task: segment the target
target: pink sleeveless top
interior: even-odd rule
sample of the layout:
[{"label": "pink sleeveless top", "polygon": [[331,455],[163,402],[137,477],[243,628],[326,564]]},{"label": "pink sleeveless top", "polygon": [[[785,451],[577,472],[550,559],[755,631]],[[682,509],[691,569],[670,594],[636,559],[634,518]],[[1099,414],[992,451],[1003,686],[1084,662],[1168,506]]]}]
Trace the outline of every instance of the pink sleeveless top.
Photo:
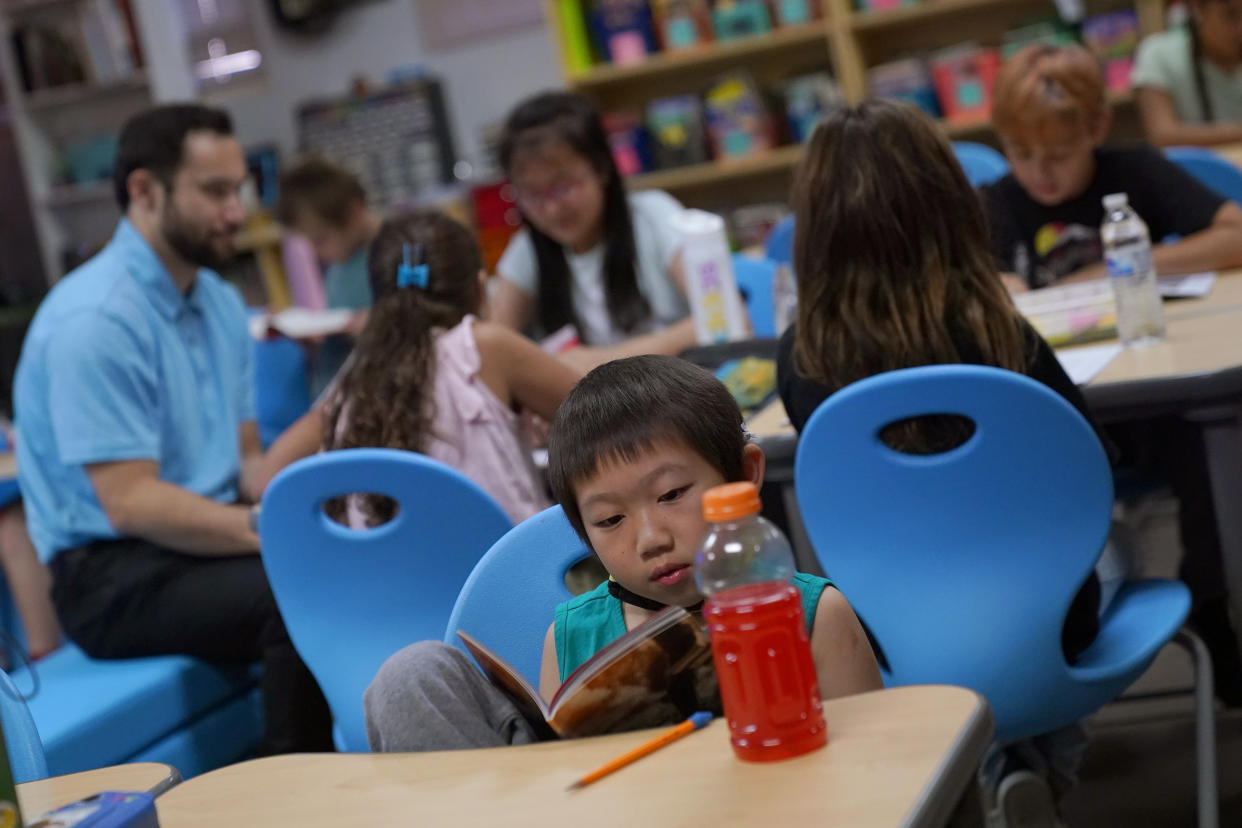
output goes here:
[{"label": "pink sleeveless top", "polygon": [[[430,432],[424,439],[423,453],[459,470],[492,496],[514,522],[518,523],[550,505],[536,471],[529,447],[520,432],[518,415],[501,401],[480,378],[481,359],[473,333],[474,317],[469,315],[451,329],[434,333],[435,362],[431,380],[433,413]],[[367,524],[360,498],[351,495],[348,499],[348,522],[351,527],[364,528]],[[338,423],[337,438],[342,434],[346,419],[343,415]]]}]

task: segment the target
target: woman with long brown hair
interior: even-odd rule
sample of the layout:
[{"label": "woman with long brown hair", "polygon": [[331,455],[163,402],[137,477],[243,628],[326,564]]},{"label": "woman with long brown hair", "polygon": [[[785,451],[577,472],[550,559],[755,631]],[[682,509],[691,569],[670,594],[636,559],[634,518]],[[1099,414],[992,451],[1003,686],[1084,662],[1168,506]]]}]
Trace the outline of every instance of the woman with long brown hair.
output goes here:
[{"label": "woman with long brown hair", "polygon": [[[522,439],[515,410],[524,407],[549,421],[579,375],[506,326],[478,320],[485,305],[484,275],[477,246],[467,229],[437,212],[413,212],[385,220],[369,249],[368,265],[374,302],[368,322],[326,403],[323,418],[323,448],[388,447],[424,453],[460,470],[493,496],[515,523],[550,505],[532,467],[529,450]],[[352,497],[347,502],[349,524],[369,525],[391,517],[392,503],[380,497]]]}]

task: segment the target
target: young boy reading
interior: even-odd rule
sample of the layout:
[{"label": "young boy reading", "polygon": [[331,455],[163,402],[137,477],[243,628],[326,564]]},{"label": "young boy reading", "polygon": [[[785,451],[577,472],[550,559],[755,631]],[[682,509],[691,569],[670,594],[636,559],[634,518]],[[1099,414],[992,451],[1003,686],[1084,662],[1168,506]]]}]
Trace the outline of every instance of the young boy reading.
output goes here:
[{"label": "young boy reading", "polygon": [[[1111,193],[1128,193],[1130,204],[1149,226],[1157,269],[1162,275],[1242,267],[1242,208],[1214,193],[1150,147],[1102,147],[1112,121],[1097,60],[1083,48],[1032,45],[1018,52],[1004,65],[995,83],[993,121],[1013,173],[983,189],[991,225],[993,249],[1002,269],[1017,276],[1005,279],[1011,290],[1045,287],[1060,282],[1105,277],[1100,229],[1104,214],[1101,199]],[[1175,243],[1159,244],[1169,236],[1181,237]]]},{"label": "young boy reading", "polygon": [[[549,700],[568,675],[605,645],[670,605],[693,608],[701,602],[692,573],[696,550],[708,527],[700,512],[703,491],[725,482],[744,480],[762,483],[765,462],[761,449],[748,442],[738,407],[724,386],[707,371],[673,357],[643,356],[610,362],[590,372],[562,402],[549,437],[549,475],[554,493],[574,528],[598,556],[613,578],[593,590],[558,606],[545,638],[539,690]],[[419,642],[398,652],[385,663],[363,697],[371,748],[380,752],[469,748],[528,743],[537,739],[537,731],[461,652],[440,642]],[[881,688],[881,679],[868,640],[847,601],[826,579],[800,574],[794,580],[802,595],[821,694],[826,699]]]}]

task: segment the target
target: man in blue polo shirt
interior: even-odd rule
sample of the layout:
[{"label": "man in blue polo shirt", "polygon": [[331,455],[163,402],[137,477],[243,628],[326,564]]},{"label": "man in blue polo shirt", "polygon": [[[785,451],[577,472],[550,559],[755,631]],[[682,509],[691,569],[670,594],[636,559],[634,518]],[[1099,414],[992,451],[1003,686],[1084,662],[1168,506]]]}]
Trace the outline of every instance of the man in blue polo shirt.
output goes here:
[{"label": "man in blue polo shirt", "polygon": [[238,194],[248,170],[226,114],[197,105],[156,107],[132,118],[122,130],[114,174],[115,193],[124,216],[105,249],[54,286],[28,330],[15,380],[19,473],[32,541],[53,574],[53,602],[65,633],[89,655],[104,658],[180,653],[218,662],[262,661],[265,722],[264,753],[331,749],[330,714],[319,688],[289,641],[262,568],[251,510],[241,503],[254,493],[250,478],[261,457],[255,417],[252,348],[240,295],[213,271],[232,255],[232,238],[244,217]]}]

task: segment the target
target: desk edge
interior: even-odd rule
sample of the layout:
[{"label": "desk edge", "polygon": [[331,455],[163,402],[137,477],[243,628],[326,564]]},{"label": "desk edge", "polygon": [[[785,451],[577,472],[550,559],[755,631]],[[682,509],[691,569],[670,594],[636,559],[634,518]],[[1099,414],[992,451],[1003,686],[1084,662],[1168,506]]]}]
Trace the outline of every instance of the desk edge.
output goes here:
[{"label": "desk edge", "polygon": [[993,737],[994,727],[992,712],[986,700],[979,694],[966,688],[960,688],[970,693],[976,699],[976,707],[916,800],[903,824],[910,826],[942,826],[948,823],[962,795],[974,781],[978,760],[969,764],[961,780],[953,779],[956,765],[974,752],[981,759]]}]

